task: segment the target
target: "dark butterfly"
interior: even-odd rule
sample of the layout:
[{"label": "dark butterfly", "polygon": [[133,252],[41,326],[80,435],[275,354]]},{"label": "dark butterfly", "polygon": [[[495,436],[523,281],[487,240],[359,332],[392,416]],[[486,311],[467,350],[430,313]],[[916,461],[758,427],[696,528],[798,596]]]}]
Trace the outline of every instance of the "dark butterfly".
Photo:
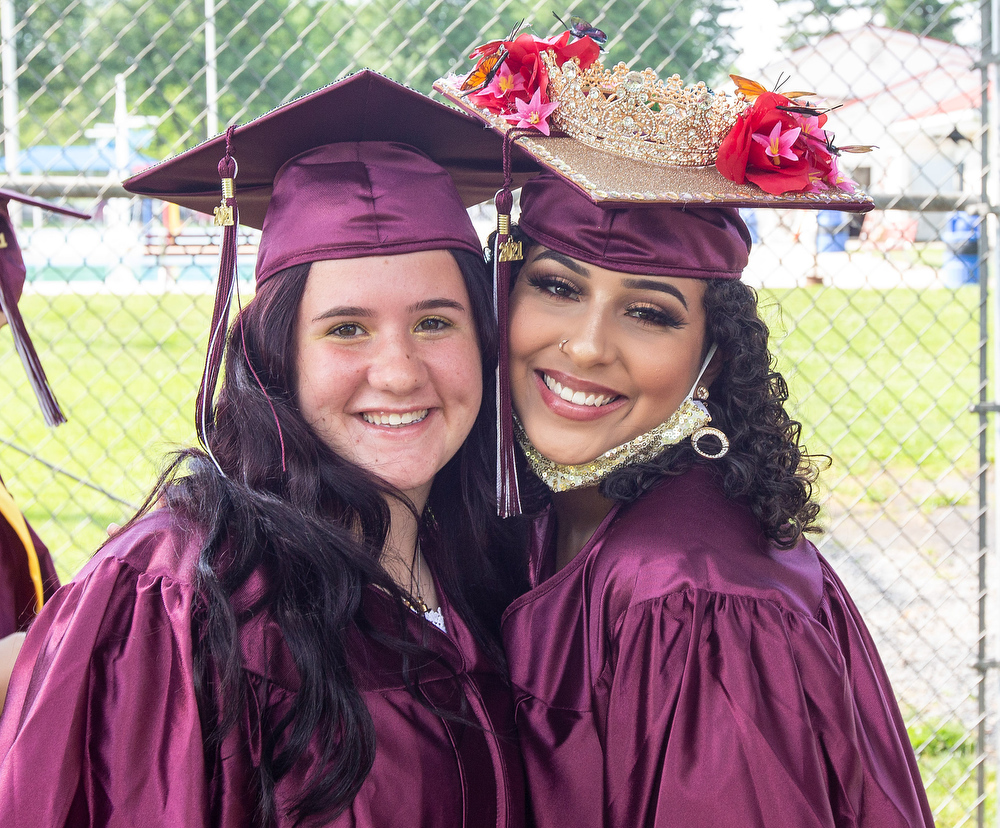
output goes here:
[{"label": "dark butterfly", "polygon": [[828,132],[826,138],[826,147],[831,154],[838,155],[845,152],[855,154],[861,154],[870,152],[878,148],[877,145],[856,145],[834,146],[834,133]]},{"label": "dark butterfly", "polygon": [[608,37],[606,33],[599,29],[593,26],[587,21],[577,16],[573,16],[569,19],[571,25],[567,26],[560,16],[553,11],[553,16],[567,29],[569,30],[572,36],[581,39],[584,37],[588,37],[600,46],[606,44]]}]

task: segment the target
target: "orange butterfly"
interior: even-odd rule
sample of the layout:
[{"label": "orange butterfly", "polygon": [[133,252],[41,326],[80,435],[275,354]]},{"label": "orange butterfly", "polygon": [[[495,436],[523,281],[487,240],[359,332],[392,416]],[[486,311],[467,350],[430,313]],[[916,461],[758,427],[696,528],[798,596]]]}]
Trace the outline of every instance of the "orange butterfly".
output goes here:
[{"label": "orange butterfly", "polygon": [[[747,99],[751,101],[760,95],[769,91],[761,84],[757,82],[731,73],[730,77],[736,85],[738,92],[742,92]],[[779,93],[792,100],[793,99],[813,96],[815,93],[798,91],[798,92]],[[775,92],[783,81],[779,80]]]},{"label": "orange butterfly", "polygon": [[474,93],[482,89],[491,82],[510,53],[505,46],[500,45],[497,50],[480,58],[476,65],[463,82],[460,88],[462,96]]},{"label": "orange butterfly", "polygon": [[479,91],[491,82],[510,53],[505,44],[514,40],[524,23],[523,18],[513,26],[505,40],[495,40],[479,46],[470,54],[470,58],[479,58],[478,62],[462,84],[460,90],[463,96]]}]

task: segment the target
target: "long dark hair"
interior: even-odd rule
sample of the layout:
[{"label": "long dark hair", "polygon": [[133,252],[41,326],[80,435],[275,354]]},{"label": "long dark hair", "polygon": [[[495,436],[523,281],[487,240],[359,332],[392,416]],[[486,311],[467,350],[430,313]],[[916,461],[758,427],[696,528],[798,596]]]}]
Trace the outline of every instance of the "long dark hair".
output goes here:
[{"label": "long dark hair", "polygon": [[[653,462],[625,467],[610,475],[599,487],[604,497],[628,503],[650,489],[664,476],[681,474],[696,464],[709,464],[719,477],[726,496],[746,503],[759,521],[763,532],[779,548],[792,548],[804,532],[821,532],[817,522],[820,506],[814,499],[814,487],[819,465],[830,460],[824,455],[809,455],[801,444],[801,424],[787,414],[788,388],[768,348],[769,330],[759,314],[757,291],[738,280],[708,280],[703,300],[706,314],[705,354],[713,342],[723,360],[722,370],[713,383],[707,404],[713,419],[712,424],[728,435],[730,451],[718,461],[700,457],[687,440],[670,448]],[[529,503],[533,498],[536,505],[547,497],[539,480],[527,487]],[[516,237],[524,241],[526,250],[535,243],[515,227]],[[515,280],[519,268],[512,268]]]},{"label": "long dark hair", "polygon": [[[266,826],[276,819],[275,785],[313,746],[320,752],[322,772],[310,778],[289,809],[296,821],[318,814],[336,815],[349,805],[372,767],[376,747],[372,719],[349,669],[348,638],[358,633],[400,655],[405,683],[425,705],[419,689],[419,667],[433,656],[406,632],[404,596],[379,562],[389,528],[388,497],[401,497],[374,475],[349,463],[326,446],[303,418],[295,401],[296,318],[310,268],[301,264],[266,280],[229,330],[224,371],[208,442],[224,476],[205,452],[191,448],[178,453],[146,504],[159,500],[188,517],[206,533],[198,563],[194,621],[194,674],[211,776],[223,739],[237,727],[252,692],[267,695],[269,680],[254,688],[240,651],[240,628],[263,619],[276,625],[294,663],[296,693],[286,716],[260,722],[261,755],[258,776],[258,821]],[[493,447],[495,415],[490,394],[484,394],[484,404],[468,440],[434,480],[420,532],[435,536],[426,551],[440,586],[487,656],[502,670],[504,661],[499,632],[500,613],[525,585],[512,527],[504,527],[496,517]],[[452,250],[468,289],[482,357],[484,388],[490,388],[496,361],[496,336],[489,282],[483,263],[470,253]],[[365,617],[362,598],[370,584],[398,598],[397,630],[376,629]],[[287,471],[282,472],[282,446],[274,418],[280,422]],[[441,715],[462,715],[462,710],[441,711]]]}]

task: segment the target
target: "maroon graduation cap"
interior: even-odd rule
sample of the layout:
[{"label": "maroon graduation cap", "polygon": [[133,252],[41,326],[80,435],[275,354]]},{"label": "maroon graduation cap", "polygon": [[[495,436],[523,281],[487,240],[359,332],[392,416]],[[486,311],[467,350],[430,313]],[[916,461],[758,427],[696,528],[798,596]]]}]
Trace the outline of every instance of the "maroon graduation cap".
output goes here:
[{"label": "maroon graduation cap", "polygon": [[[484,127],[478,120],[367,69],[281,107],[130,178],[123,184],[129,192],[168,201],[214,216],[223,230],[219,280],[208,351],[196,408],[196,425],[201,442],[208,448],[207,429],[222,358],[230,301],[235,280],[236,230],[240,223],[263,230],[256,266],[257,285],[288,266],[323,260],[455,248],[482,254],[482,246],[465,208],[493,197],[505,180],[499,163],[503,137]],[[518,184],[540,167],[526,153],[516,150],[511,160],[512,176]]]}]

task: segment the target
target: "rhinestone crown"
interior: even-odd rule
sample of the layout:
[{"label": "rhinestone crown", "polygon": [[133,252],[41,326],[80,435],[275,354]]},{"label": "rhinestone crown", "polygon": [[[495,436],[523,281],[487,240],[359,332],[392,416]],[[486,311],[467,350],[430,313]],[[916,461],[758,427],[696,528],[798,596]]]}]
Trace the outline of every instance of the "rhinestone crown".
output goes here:
[{"label": "rhinestone crown", "polygon": [[560,130],[588,146],[646,162],[682,166],[707,166],[715,163],[720,144],[735,124],[739,115],[750,106],[741,92],[731,96],[723,92],[715,93],[702,82],[685,87],[678,74],[662,80],[650,68],[640,71],[631,70],[621,62],[607,71],[599,61],[582,71],[574,58],[557,67],[554,53],[547,51],[541,54],[548,71],[548,96],[560,104],[550,117],[551,122]]}]

